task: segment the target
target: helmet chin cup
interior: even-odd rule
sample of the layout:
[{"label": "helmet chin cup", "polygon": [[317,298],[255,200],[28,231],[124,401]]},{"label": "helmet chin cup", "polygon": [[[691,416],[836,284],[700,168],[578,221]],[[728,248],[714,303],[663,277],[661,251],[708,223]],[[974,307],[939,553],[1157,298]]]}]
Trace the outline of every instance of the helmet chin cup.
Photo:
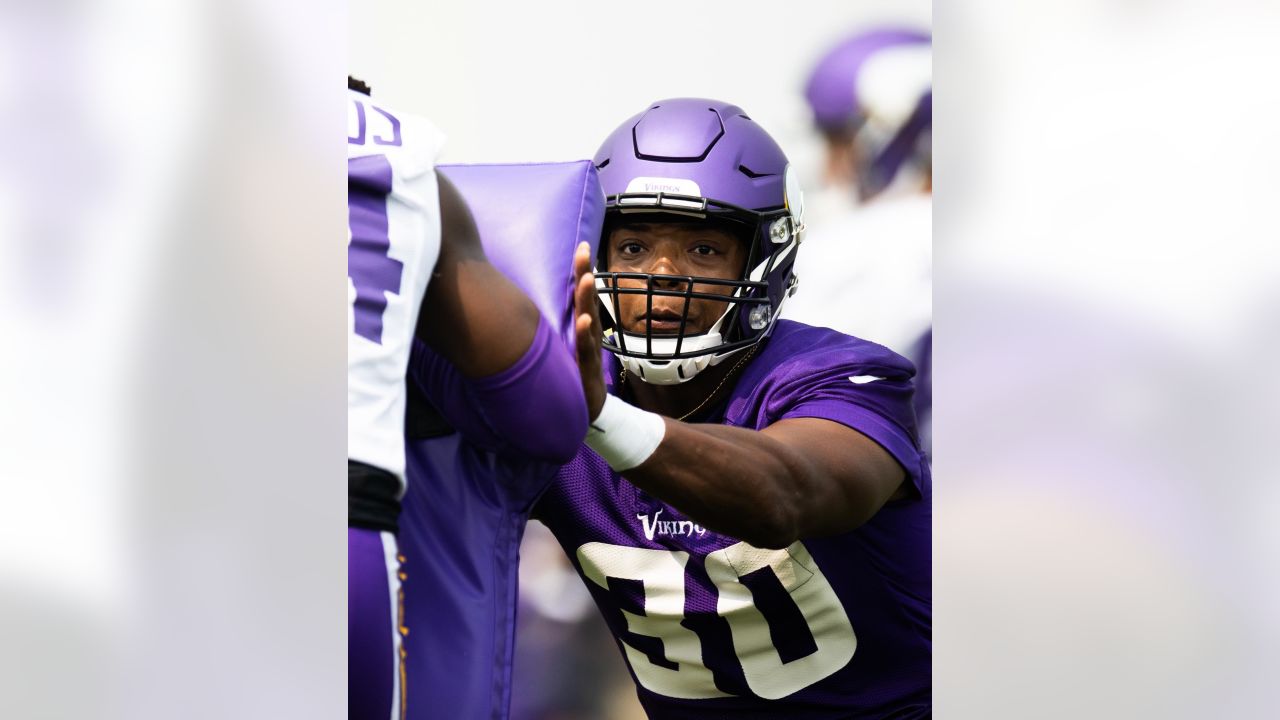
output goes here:
[{"label": "helmet chin cup", "polygon": [[[653,338],[653,356],[646,358],[618,355],[618,359],[627,372],[647,383],[658,385],[677,385],[691,380],[708,367],[718,364],[723,357],[710,352],[690,358],[662,360],[659,356],[675,354],[676,338]],[[714,348],[722,343],[721,333],[714,330],[703,335],[684,339],[683,349],[689,351]],[[627,333],[625,338],[628,345],[634,343],[633,347],[645,347],[646,337]]]},{"label": "helmet chin cup", "polygon": [[711,356],[665,361],[655,361],[624,356],[619,358],[627,372],[647,383],[658,385],[674,385],[686,382],[707,367]]}]

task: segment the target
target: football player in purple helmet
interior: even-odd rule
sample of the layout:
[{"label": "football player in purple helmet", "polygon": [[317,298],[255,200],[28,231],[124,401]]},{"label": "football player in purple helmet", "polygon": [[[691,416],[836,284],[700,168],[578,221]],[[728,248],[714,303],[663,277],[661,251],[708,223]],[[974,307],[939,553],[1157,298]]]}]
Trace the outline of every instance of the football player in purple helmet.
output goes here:
[{"label": "football player in purple helmet", "polygon": [[908,157],[898,157],[896,166],[888,167],[882,157],[907,123],[910,109],[877,119],[876,106],[887,82],[894,96],[910,87],[913,77],[894,70],[875,68],[881,58],[902,51],[918,50],[927,56],[931,42],[930,34],[919,30],[894,27],[880,27],[860,32],[839,43],[820,58],[805,81],[804,96],[812,112],[815,126],[824,138],[826,149],[825,182],[835,187],[850,190],[864,202],[884,189]]},{"label": "football player in purple helmet", "polygon": [[581,245],[575,258],[578,359],[591,422],[585,447],[561,472],[534,512],[555,534],[594,597],[627,661],[644,708],[654,718],[916,718],[930,715],[931,480],[919,448],[914,421],[910,362],[880,346],[832,331],[777,318],[796,282],[791,269],[804,232],[802,196],[786,157],[774,140],[739,107],[719,101],[687,98],[655,102],[625,122],[606,140],[594,159],[607,198],[605,227],[597,258]]}]

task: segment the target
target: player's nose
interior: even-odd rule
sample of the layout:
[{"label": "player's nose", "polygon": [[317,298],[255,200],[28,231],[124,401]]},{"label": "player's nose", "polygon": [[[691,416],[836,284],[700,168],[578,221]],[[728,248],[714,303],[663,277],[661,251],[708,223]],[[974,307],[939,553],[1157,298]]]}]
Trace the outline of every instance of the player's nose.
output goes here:
[{"label": "player's nose", "polygon": [[653,274],[652,283],[654,287],[666,290],[673,290],[684,291],[688,289],[689,283],[687,275],[674,265],[656,268],[650,271]]},{"label": "player's nose", "polygon": [[[674,253],[664,253],[655,253],[649,266],[647,272],[654,275],[673,275],[677,276],[685,274],[679,264]],[[655,278],[655,282],[660,282],[667,285],[677,281],[667,278]]]}]

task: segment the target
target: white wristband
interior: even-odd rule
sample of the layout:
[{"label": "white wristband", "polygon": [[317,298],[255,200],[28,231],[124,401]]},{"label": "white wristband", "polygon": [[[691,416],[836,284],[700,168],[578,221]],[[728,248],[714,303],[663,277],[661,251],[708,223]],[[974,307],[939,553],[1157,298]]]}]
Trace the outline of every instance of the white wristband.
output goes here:
[{"label": "white wristband", "polygon": [[660,444],[665,434],[665,422],[660,415],[640,409],[612,395],[608,395],[599,414],[591,423],[585,441],[588,446],[602,457],[618,473],[637,467],[649,458]]}]

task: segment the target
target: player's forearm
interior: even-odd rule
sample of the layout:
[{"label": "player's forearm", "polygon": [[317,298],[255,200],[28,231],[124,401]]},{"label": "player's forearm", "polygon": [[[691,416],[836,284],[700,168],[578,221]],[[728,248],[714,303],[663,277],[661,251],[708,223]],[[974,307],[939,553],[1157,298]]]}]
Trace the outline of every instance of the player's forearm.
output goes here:
[{"label": "player's forearm", "polygon": [[760,432],[720,425],[682,423],[668,418],[663,442],[643,464],[623,474],[630,482],[671,504],[701,524],[720,533],[742,539],[758,547],[784,548],[802,536],[806,507],[821,489],[812,477],[812,471],[784,445]]}]

